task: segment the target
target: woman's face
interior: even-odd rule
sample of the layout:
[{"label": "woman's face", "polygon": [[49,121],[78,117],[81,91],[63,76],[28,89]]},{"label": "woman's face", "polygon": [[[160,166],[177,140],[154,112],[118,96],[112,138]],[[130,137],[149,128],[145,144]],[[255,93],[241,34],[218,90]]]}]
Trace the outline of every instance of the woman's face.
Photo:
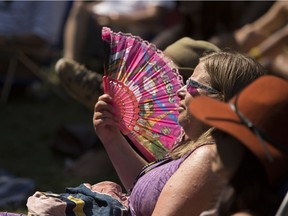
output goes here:
[{"label": "woman's face", "polygon": [[[187,136],[188,135],[193,141],[193,139],[197,139],[203,132],[203,131],[208,129],[208,126],[204,125],[203,123],[199,121],[195,118],[189,113],[188,108],[190,101],[194,98],[200,95],[209,95],[208,91],[202,88],[189,88],[188,86],[189,93],[187,90],[187,84],[177,91],[177,95],[180,99],[178,111],[179,113],[178,121],[179,123],[183,128]],[[203,64],[204,63],[200,62],[195,69],[193,73],[190,78],[191,80],[195,81],[200,84],[210,87],[210,77],[208,73],[204,70]]]}]

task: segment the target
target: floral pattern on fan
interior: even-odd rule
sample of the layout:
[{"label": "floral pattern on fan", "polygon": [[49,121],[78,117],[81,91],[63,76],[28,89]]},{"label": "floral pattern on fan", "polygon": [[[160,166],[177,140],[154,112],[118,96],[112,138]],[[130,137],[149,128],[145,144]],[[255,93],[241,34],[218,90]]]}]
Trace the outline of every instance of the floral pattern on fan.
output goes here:
[{"label": "floral pattern on fan", "polygon": [[179,142],[183,135],[183,131],[181,127],[178,123],[178,113],[177,108],[179,103],[179,99],[176,95],[176,91],[183,86],[183,80],[172,60],[167,57],[151,43],[131,34],[119,32],[115,33],[109,28],[103,26],[102,33],[102,38],[110,47],[109,62],[104,75],[103,80],[104,92],[108,94],[113,98],[117,115],[120,117],[119,126],[122,133],[128,137],[148,161],[152,161],[161,158],[172,148],[175,143]]}]

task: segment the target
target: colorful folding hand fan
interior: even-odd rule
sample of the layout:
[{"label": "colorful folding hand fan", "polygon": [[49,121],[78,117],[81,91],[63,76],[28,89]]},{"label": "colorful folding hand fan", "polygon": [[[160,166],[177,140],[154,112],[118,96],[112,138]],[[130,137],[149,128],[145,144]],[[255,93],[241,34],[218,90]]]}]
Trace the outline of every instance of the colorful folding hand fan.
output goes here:
[{"label": "colorful folding hand fan", "polygon": [[178,111],[176,110],[179,100],[176,95],[176,91],[183,86],[183,81],[174,63],[152,44],[143,40],[139,37],[120,32],[116,33],[105,26],[102,31],[102,37],[103,41],[107,42],[110,48],[109,62],[104,75],[103,80],[104,92],[110,95],[114,100],[117,113],[120,117],[120,131],[131,140],[148,161],[152,161],[163,157],[173,145],[181,139],[183,134],[182,130],[178,123]]}]

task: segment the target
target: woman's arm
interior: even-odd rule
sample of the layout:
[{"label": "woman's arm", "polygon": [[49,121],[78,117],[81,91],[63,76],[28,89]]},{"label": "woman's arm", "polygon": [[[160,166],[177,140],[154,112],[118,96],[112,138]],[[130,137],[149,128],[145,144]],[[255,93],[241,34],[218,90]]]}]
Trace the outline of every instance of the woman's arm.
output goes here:
[{"label": "woman's arm", "polygon": [[252,48],[250,51],[254,49],[258,49],[258,50],[260,57],[268,57],[273,58],[279,54],[282,53],[283,49],[282,48],[287,44],[288,38],[288,23],[286,26],[277,31],[272,34],[265,40],[256,47]]},{"label": "woman's arm", "polygon": [[148,163],[138,154],[133,149],[119,130],[117,116],[115,116],[113,106],[113,100],[109,95],[105,94],[100,96],[98,101],[95,106],[93,121],[94,127],[97,134],[103,144],[112,163],[122,183],[127,190],[131,188],[138,174],[141,170],[143,166]]},{"label": "woman's arm", "polygon": [[163,215],[167,216],[178,215],[198,216],[203,211],[213,208],[224,183],[220,179],[212,170],[211,163],[216,157],[216,145],[205,145],[195,150],[181,165],[177,171],[172,176],[167,182],[164,187],[156,204],[153,215]]}]

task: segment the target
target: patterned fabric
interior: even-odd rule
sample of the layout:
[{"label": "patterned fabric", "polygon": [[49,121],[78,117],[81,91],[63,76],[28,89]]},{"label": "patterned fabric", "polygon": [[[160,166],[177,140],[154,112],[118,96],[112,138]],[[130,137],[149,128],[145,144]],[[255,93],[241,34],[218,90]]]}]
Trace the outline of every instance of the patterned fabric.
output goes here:
[{"label": "patterned fabric", "polygon": [[24,214],[13,213],[5,212],[0,212],[0,216],[27,216]]},{"label": "patterned fabric", "polygon": [[104,92],[108,94],[113,98],[115,111],[120,120],[119,128],[132,142],[134,146],[138,149],[149,162],[162,158],[177,143],[183,138],[183,129],[178,123],[179,112],[177,110],[180,99],[177,97],[176,93],[183,85],[183,80],[175,64],[161,51],[153,44],[129,33],[114,32],[109,28],[103,26],[102,33],[102,38],[110,47],[109,63],[104,73],[103,82]]},{"label": "patterned fabric", "polygon": [[[125,198],[122,193],[121,187],[115,187],[115,183],[110,184],[106,182],[104,184],[96,185],[92,186],[88,184],[81,184],[80,186],[73,188],[67,188],[65,193],[58,194],[54,194],[49,192],[36,192],[33,196],[29,197],[27,204],[29,215],[38,216],[87,216],[102,215],[117,216],[128,215],[128,210],[125,204]],[[102,190],[104,193],[93,191],[94,190]],[[122,199],[124,204],[121,203]]]}]

